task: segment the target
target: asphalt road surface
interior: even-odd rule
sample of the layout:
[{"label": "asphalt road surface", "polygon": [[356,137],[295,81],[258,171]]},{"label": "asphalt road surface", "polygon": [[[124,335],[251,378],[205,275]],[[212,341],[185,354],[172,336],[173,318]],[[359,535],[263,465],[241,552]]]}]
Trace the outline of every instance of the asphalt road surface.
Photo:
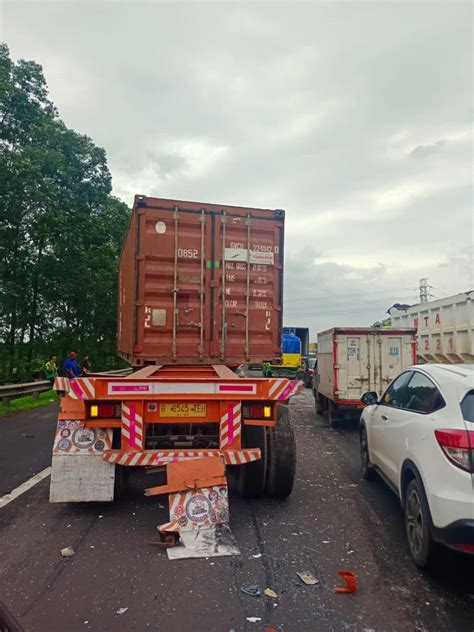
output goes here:
[{"label": "asphalt road surface", "polygon": [[[410,631],[474,631],[474,559],[444,551],[435,570],[423,574],[414,567],[407,553],[400,504],[381,481],[361,481],[358,466],[358,438],[354,427],[332,431],[314,412],[311,391],[305,391],[290,404],[298,447],[298,474],[294,492],[287,501],[231,499],[231,526],[242,556],[169,562],[164,551],[148,543],[157,539],[155,527],[168,519],[166,497],[144,498],[142,489],[152,476],[135,473],[129,494],[114,504],[56,505],[48,504],[48,478],[0,510],[0,596],[28,632],[160,630],[165,632],[252,631],[302,632],[354,630],[364,632],[397,630]],[[0,418],[2,494],[48,465],[55,420],[55,407]],[[334,590],[341,569],[353,570],[358,576],[358,591],[352,595],[336,594]],[[240,588],[253,585],[274,590],[278,598],[248,596]],[[304,585],[295,573],[309,570],[319,581],[315,586]],[[72,558],[61,558],[60,549],[70,545],[76,550]],[[257,617],[261,620],[251,624],[247,617]],[[123,615],[116,614],[120,608],[129,608]]]}]

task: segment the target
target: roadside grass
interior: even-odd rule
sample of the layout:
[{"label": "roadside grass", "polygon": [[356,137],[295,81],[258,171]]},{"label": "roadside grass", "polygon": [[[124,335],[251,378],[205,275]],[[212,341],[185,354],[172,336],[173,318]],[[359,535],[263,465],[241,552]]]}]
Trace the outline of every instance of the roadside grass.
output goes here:
[{"label": "roadside grass", "polygon": [[52,390],[38,394],[40,395],[36,398],[30,396],[26,396],[11,400],[9,408],[0,403],[0,416],[3,416],[13,412],[24,410],[32,409],[44,406],[52,402],[57,400],[57,396],[56,391]]}]

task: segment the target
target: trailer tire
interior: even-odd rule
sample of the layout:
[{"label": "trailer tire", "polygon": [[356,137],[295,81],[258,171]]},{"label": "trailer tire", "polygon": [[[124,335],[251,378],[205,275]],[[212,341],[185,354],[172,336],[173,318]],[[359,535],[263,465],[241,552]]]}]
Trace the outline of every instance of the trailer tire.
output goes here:
[{"label": "trailer tire", "polygon": [[288,405],[277,405],[277,422],[276,426],[267,429],[267,438],[268,450],[267,461],[268,461],[266,486],[265,491],[269,496],[282,499],[287,497],[291,494],[294,483],[296,468],[296,447],[293,429],[290,422]]},{"label": "trailer tire", "polygon": [[337,429],[339,426],[339,419],[336,415],[333,403],[331,400],[328,400],[328,418],[329,424],[332,429]]},{"label": "trailer tire", "polygon": [[114,495],[114,500],[117,500],[126,494],[126,490],[127,492],[130,471],[129,467],[119,465],[115,465]]},{"label": "trailer tire", "polygon": [[261,459],[237,467],[237,490],[240,496],[246,498],[256,498],[264,494],[267,469],[267,443],[266,428],[262,426],[248,426],[242,425],[243,437],[243,448],[260,448],[261,452]]}]

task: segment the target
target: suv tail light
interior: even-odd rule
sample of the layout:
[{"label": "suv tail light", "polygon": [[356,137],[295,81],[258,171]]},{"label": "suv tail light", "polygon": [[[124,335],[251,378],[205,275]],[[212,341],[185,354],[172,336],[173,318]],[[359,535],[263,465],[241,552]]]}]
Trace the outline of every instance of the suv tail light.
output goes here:
[{"label": "suv tail light", "polygon": [[470,473],[474,473],[474,431],[444,429],[442,430],[435,430],[436,439],[448,459],[456,466]]}]

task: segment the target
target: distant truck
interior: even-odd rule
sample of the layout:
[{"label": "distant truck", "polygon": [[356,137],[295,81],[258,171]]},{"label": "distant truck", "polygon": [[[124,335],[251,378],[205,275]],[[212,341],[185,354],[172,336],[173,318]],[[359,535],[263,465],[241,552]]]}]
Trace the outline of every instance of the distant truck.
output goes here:
[{"label": "distant truck", "polygon": [[309,328],[297,328],[283,327],[282,350],[281,360],[276,363],[267,362],[263,364],[263,373],[265,377],[278,377],[297,378],[302,376],[305,366],[305,361],[309,354]]},{"label": "distant truck", "polygon": [[309,328],[305,327],[283,327],[283,334],[292,334],[296,336],[300,339],[301,343],[301,353],[302,357],[308,357],[310,344],[309,342],[310,334]]},{"label": "distant truck", "polygon": [[360,398],[367,391],[376,391],[380,396],[395,376],[405,368],[416,363],[416,329],[405,329],[354,328],[334,328],[318,334],[317,371],[312,385],[317,414],[327,414],[331,427],[335,427],[343,419],[358,416],[363,405]]},{"label": "distant truck", "polygon": [[425,363],[474,363],[474,291],[468,291],[426,303],[419,304],[403,309],[393,307],[389,310],[393,327],[414,327],[417,331],[417,350],[418,362]]}]

